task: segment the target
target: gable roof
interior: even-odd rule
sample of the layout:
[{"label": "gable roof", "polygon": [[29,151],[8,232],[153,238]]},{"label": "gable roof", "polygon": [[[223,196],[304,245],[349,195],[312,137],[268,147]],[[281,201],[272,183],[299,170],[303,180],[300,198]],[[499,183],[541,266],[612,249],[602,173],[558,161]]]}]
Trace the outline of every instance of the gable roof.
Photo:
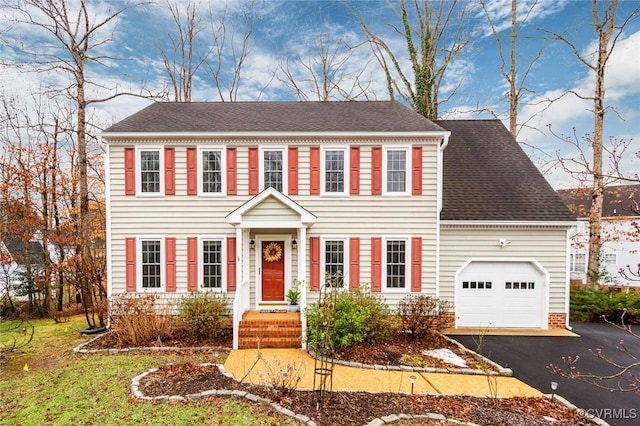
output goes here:
[{"label": "gable roof", "polygon": [[443,208],[441,214],[441,220],[518,221],[575,221],[575,217],[569,212],[565,204],[531,161],[500,120],[435,120],[436,124],[451,132],[449,143],[444,151],[443,166]]},{"label": "gable roof", "polygon": [[[640,203],[640,183],[633,185],[625,185],[609,186],[604,188],[603,199],[603,208],[602,217],[608,218],[629,216],[636,217],[640,215],[630,210],[632,202]],[[557,191],[559,195],[567,205],[570,211],[579,217],[588,217],[591,204],[591,198],[590,196],[591,188],[583,187],[579,188],[566,189]]]},{"label": "gable roof", "polygon": [[107,137],[109,133],[163,133],[228,132],[433,132],[443,132],[442,128],[398,102],[392,101],[338,102],[156,102],[111,126],[103,132]]},{"label": "gable roof", "polygon": [[40,265],[44,263],[44,250],[42,244],[37,241],[30,241],[25,244],[23,240],[13,239],[11,240],[5,240],[4,244],[7,250],[11,255],[14,261],[19,265],[23,265],[27,263]]}]

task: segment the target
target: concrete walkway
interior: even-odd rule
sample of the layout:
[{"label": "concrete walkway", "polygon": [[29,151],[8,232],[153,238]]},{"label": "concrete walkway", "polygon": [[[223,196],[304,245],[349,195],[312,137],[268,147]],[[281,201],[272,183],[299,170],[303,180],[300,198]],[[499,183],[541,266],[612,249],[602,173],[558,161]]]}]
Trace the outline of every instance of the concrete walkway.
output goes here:
[{"label": "concrete walkway", "polygon": [[[411,393],[410,376],[415,376],[414,393],[453,395],[487,396],[492,394],[490,386],[495,383],[498,397],[512,397],[516,396],[541,397],[543,393],[513,377],[495,376],[489,378],[483,375],[435,373],[365,369],[334,364],[333,383],[333,391],[353,391]],[[303,390],[313,390],[315,360],[307,352],[299,349],[232,350],[224,364],[225,369],[238,380],[259,384],[271,384],[275,378],[279,378],[279,372],[288,371],[302,376],[297,388]]]}]

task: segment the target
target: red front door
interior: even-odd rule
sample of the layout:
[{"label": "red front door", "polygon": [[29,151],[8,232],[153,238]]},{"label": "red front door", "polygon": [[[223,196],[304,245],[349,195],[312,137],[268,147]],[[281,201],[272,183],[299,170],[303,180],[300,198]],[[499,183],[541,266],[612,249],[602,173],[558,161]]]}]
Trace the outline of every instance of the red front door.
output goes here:
[{"label": "red front door", "polygon": [[262,301],[284,301],[284,241],[263,241],[261,249],[262,265]]}]

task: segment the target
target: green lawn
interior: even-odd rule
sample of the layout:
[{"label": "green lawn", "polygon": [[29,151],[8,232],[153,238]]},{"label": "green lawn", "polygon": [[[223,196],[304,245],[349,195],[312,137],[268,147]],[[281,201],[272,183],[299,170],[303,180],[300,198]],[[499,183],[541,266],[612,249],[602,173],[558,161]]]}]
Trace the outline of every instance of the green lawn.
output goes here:
[{"label": "green lawn", "polygon": [[[163,355],[74,355],[71,351],[73,347],[88,339],[79,333],[86,325],[82,317],[74,317],[69,322],[57,324],[52,320],[36,320],[31,322],[35,327],[35,334],[31,344],[10,354],[0,373],[0,423],[4,425],[116,425],[128,424],[151,425],[264,425],[297,424],[290,419],[276,414],[266,407],[231,398],[220,399],[215,402],[197,401],[173,404],[144,402],[133,399],[129,391],[131,379],[147,369],[171,362],[220,362],[207,355],[188,356],[179,354]],[[28,371],[23,368],[26,363]]]}]

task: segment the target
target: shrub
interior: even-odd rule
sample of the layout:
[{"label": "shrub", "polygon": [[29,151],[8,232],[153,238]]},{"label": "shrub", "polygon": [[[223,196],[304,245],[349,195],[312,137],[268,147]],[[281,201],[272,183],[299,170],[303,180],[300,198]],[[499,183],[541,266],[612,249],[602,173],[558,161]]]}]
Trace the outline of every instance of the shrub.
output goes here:
[{"label": "shrub", "polygon": [[325,333],[332,331],[331,341],[334,345],[345,347],[357,343],[367,341],[382,341],[389,338],[395,331],[393,319],[388,307],[378,295],[360,290],[343,292],[337,295],[334,302],[324,301],[312,304],[307,310],[308,332],[308,345],[317,351],[325,344]]},{"label": "shrub", "polygon": [[453,305],[449,302],[425,295],[408,295],[399,303],[398,314],[401,320],[403,331],[412,338],[423,337],[431,332],[443,329],[447,323],[447,318],[442,314],[451,310]]},{"label": "shrub", "polygon": [[183,325],[187,327],[187,332],[197,339],[214,339],[220,337],[228,327],[229,323],[229,303],[226,296],[213,293],[193,293],[188,296],[183,297],[180,304],[180,311],[183,321]]},{"label": "shrub", "polygon": [[615,288],[595,289],[584,287],[574,287],[571,289],[570,304],[570,318],[572,321],[591,322],[601,322],[603,316],[609,321],[616,323],[620,323],[622,319],[622,314],[626,311],[624,318],[625,323],[637,323],[640,319],[640,292],[632,291],[628,292],[624,291],[617,291]]},{"label": "shrub", "polygon": [[174,331],[171,316],[167,307],[158,306],[159,295],[122,295],[113,297],[111,307],[112,323],[111,330],[118,340],[121,346],[140,346],[155,342],[159,343],[164,339],[171,338]]}]

